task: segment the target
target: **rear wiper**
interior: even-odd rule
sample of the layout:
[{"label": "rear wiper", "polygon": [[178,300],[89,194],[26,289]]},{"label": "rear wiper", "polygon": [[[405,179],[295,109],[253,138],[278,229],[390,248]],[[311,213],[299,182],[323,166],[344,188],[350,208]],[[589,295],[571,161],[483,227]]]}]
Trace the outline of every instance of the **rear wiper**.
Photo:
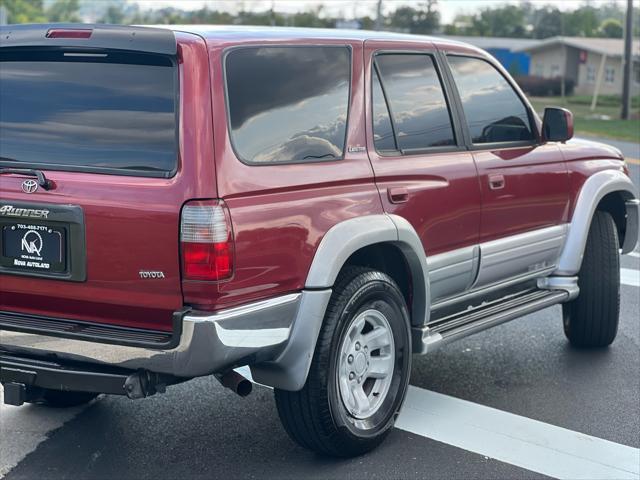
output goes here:
[{"label": "rear wiper", "polygon": [[319,155],[308,155],[302,158],[305,159],[319,159],[328,157],[335,158],[337,157],[334,154],[330,153],[325,153],[327,154]]},{"label": "rear wiper", "polygon": [[[38,185],[45,189],[45,190],[49,190],[53,185],[51,181],[47,179],[43,172],[39,170],[22,168],[0,168],[0,174],[16,174],[29,176],[33,176],[37,178]],[[0,157],[3,159],[5,157]]]}]

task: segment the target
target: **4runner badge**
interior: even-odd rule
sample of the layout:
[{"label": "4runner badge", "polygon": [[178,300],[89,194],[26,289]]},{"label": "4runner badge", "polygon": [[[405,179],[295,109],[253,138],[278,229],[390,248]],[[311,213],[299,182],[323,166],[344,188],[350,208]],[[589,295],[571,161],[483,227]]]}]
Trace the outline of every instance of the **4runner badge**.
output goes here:
[{"label": "4runner badge", "polygon": [[5,216],[13,217],[17,217],[36,218],[47,219],[50,212],[51,211],[44,209],[18,208],[11,205],[2,205],[0,208],[0,215]]}]

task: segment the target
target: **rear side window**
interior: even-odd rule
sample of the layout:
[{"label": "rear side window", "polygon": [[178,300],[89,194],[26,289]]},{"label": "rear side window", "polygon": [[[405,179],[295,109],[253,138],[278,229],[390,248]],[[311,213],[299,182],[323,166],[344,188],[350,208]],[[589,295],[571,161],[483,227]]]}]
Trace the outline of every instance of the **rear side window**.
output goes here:
[{"label": "rear side window", "polygon": [[459,56],[449,56],[448,61],[461,98],[465,115],[473,142],[477,144],[503,142],[526,141],[534,139],[528,114],[524,104],[512,87],[507,81],[494,67],[484,60],[476,58]]},{"label": "rear side window", "polygon": [[[387,107],[380,104],[386,98],[391,117],[397,149],[404,153],[411,153],[430,148],[452,146],[456,144],[450,115],[440,79],[433,60],[431,56],[422,54],[382,54],[377,56],[375,61],[377,72],[374,76],[373,95],[374,123],[374,136],[376,148],[381,151],[390,148],[391,143],[388,139],[389,127],[384,118],[384,113]],[[384,96],[376,84],[379,80]]]},{"label": "rear side window", "polygon": [[349,97],[351,62],[350,48],[340,46],[284,47],[268,47],[241,48],[230,51],[226,58],[225,64],[231,139],[238,156],[243,162],[261,164],[340,159],[344,152]]},{"label": "rear side window", "polygon": [[57,51],[0,51],[0,164],[5,166],[45,168],[57,170],[74,170],[131,175],[168,177],[175,171],[177,163],[177,125],[176,118],[177,78],[175,65],[169,58],[155,55],[114,53],[82,54]]}]

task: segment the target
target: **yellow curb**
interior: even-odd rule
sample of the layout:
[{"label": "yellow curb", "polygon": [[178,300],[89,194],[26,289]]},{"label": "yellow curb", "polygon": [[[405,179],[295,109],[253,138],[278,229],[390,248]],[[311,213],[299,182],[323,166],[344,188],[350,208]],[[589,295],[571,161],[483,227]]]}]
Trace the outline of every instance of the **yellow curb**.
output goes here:
[{"label": "yellow curb", "polygon": [[627,163],[635,165],[640,165],[640,159],[634,158],[627,158],[625,159]]}]

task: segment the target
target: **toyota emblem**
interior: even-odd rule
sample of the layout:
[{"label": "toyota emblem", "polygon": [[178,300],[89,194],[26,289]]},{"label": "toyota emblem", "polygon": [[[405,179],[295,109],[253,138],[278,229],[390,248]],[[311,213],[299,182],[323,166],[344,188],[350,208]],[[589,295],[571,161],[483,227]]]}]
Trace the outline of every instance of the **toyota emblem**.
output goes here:
[{"label": "toyota emblem", "polygon": [[38,184],[36,180],[29,179],[22,182],[22,186],[21,187],[23,191],[24,192],[30,194],[36,192],[38,188]]}]

